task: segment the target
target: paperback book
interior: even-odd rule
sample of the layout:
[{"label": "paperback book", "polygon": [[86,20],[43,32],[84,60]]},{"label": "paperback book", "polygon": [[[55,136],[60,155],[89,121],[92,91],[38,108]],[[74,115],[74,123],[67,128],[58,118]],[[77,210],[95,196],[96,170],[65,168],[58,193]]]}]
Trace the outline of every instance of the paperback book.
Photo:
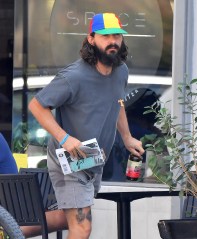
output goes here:
[{"label": "paperback book", "polygon": [[70,153],[69,153],[63,148],[56,149],[56,154],[60,163],[64,175],[68,174],[82,170],[88,169],[96,166],[103,165],[104,163],[104,155],[98,144],[97,140],[95,138],[82,142],[82,144],[79,148],[85,153],[86,157],[84,158],[80,157],[76,158],[71,157]]}]

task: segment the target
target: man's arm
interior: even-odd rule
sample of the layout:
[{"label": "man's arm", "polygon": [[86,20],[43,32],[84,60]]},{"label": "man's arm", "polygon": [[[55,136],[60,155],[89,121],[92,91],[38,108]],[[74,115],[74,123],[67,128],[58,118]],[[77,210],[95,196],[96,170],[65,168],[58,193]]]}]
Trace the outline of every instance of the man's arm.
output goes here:
[{"label": "man's arm", "polygon": [[123,140],[124,144],[127,149],[128,150],[133,154],[139,157],[144,153],[144,148],[143,150],[141,141],[138,140],[132,137],[129,128],[128,123],[124,106],[121,106],[117,123],[117,128]]},{"label": "man's arm", "polygon": [[[64,138],[66,134],[65,130],[61,128],[59,124],[58,124],[51,111],[49,108],[44,108],[35,97],[30,101],[29,105],[29,109],[40,124],[43,128],[49,132],[58,142],[61,142],[63,138]],[[69,136],[65,143],[62,145],[73,157],[77,157],[77,150],[78,152],[79,150],[83,157],[84,156],[86,156],[82,153],[78,148],[81,143],[79,140],[71,136]]]}]

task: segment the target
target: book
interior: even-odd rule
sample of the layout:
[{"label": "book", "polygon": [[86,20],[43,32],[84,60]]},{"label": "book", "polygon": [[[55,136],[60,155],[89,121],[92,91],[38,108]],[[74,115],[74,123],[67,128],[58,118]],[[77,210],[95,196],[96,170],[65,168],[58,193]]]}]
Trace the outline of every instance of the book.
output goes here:
[{"label": "book", "polygon": [[79,154],[79,158],[75,158],[71,157],[70,153],[65,150],[64,148],[60,148],[56,149],[56,154],[61,166],[64,175],[83,170],[91,168],[96,166],[103,165],[105,159],[103,151],[100,148],[96,139],[96,138],[85,141],[81,143],[83,144],[79,147],[85,154],[87,158],[82,158]]}]

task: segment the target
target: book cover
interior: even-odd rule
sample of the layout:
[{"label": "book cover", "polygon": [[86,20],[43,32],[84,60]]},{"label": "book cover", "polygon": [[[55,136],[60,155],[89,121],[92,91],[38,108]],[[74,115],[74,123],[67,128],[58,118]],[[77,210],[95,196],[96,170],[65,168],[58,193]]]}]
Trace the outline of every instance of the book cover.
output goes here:
[{"label": "book cover", "polygon": [[56,154],[59,160],[64,175],[83,170],[104,164],[104,156],[101,149],[100,148],[96,139],[95,138],[82,142],[82,144],[79,148],[86,154],[86,158],[74,158],[63,148],[56,149]]}]

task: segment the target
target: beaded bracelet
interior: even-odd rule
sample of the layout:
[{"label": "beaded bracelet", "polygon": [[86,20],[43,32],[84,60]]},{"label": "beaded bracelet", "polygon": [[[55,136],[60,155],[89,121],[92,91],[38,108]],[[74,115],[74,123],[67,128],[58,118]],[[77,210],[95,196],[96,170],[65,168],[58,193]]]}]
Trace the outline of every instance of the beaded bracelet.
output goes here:
[{"label": "beaded bracelet", "polygon": [[62,146],[67,140],[69,136],[69,134],[66,134],[65,136],[59,144]]}]

